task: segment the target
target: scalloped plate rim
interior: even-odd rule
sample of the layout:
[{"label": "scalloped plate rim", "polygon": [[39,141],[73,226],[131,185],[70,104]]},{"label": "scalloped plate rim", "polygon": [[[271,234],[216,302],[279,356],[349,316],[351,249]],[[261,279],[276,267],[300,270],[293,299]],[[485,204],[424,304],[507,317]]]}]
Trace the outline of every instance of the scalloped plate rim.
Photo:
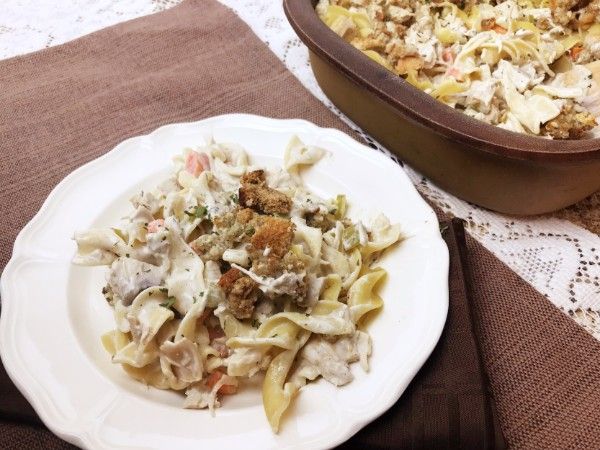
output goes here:
[{"label": "scalloped plate rim", "polygon": [[[14,286],[20,263],[41,258],[29,256],[23,251],[23,245],[29,232],[42,221],[61,193],[68,194],[68,187],[85,171],[118,156],[121,149],[137,141],[142,141],[170,130],[175,131],[180,126],[207,126],[211,124],[242,119],[273,128],[289,129],[291,133],[306,131],[329,134],[348,143],[351,150],[370,151],[368,158],[387,165],[395,163],[385,156],[356,141],[341,131],[333,128],[324,128],[302,119],[276,119],[247,114],[226,114],[195,121],[166,124],[146,134],[132,137],[126,139],[104,154],[75,169],[54,187],[38,211],[18,234],[13,247],[13,253],[0,278],[0,292],[2,300],[2,314],[0,318],[0,357],[10,378],[31,404],[46,426],[55,434],[66,441],[85,448],[100,448],[103,443],[96,438],[93,429],[71,429],[54,415],[47,403],[53,394],[44,390],[42,383],[34,379],[8,337],[12,326],[18,325],[9,321],[14,306],[8,294]],[[448,250],[438,230],[438,234],[430,234],[433,243],[439,247],[442,269],[440,274],[443,281],[441,286],[439,310],[432,312],[428,335],[430,340],[421,344],[415,364],[406,371],[397,385],[393,395],[386,402],[382,402],[374,408],[345,426],[336,434],[324,435],[305,444],[333,447],[345,441],[366,425],[374,420],[390,408],[402,394],[414,376],[428,358],[439,339],[446,320],[448,305],[448,291],[447,278],[449,261]],[[419,195],[405,173],[398,167],[398,175],[409,181],[407,187],[426,210],[434,219],[431,225],[437,227],[438,223],[432,210]],[[301,447],[303,443],[295,443],[285,448]]]}]

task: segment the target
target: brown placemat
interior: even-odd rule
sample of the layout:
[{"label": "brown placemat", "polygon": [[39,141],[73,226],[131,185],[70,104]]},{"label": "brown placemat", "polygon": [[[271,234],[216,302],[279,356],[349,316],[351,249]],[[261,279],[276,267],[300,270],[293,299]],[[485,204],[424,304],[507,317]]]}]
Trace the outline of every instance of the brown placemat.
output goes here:
[{"label": "brown placemat", "polygon": [[[58,47],[0,62],[0,214],[3,219],[3,231],[0,235],[0,269],[8,260],[17,231],[33,216],[53,186],[73,169],[105,152],[125,138],[144,133],[166,123],[193,120],[229,112],[257,113],[274,117],[300,117],[322,125],[349,131],[329,110],[312,97],[240,19],[213,0],[188,1],[168,11],[115,26]],[[600,448],[600,425],[596,419],[600,404],[600,345],[474,240],[466,238],[475,328],[504,434],[510,446],[524,448]],[[0,432],[1,448],[10,448],[15,422],[1,421]],[[0,391],[0,407],[8,393]],[[39,448],[56,444],[44,444],[45,434]]]},{"label": "brown placemat", "polygon": [[548,215],[554,217],[561,219],[567,220],[579,226],[587,229],[593,233],[600,235],[600,190],[585,199],[573,205]]}]

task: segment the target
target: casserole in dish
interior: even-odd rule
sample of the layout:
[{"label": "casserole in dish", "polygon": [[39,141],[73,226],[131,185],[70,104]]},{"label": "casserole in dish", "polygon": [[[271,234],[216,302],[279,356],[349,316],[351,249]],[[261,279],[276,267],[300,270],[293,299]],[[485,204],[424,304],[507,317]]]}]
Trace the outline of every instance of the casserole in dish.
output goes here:
[{"label": "casserole in dish", "polygon": [[309,0],[283,0],[286,14],[292,26],[309,49],[312,68],[323,91],[349,117],[388,148],[443,188],[464,199],[501,212],[515,214],[538,214],[558,209],[578,201],[600,188],[600,139],[557,141],[508,131],[469,117],[439,102],[365,56],[329,29],[319,18],[314,8],[316,2]]}]

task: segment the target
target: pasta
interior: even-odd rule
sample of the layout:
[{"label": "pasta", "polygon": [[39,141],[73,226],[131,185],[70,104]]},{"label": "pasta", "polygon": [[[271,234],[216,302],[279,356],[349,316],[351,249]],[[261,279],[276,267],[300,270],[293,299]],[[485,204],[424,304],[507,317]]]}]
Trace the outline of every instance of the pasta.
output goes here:
[{"label": "pasta", "polygon": [[438,100],[472,117],[508,130],[556,139],[577,139],[599,136],[598,118],[600,83],[600,20],[600,0],[577,1],[503,0],[426,0],[319,0],[315,8],[322,21],[336,33],[370,58]]},{"label": "pasta", "polygon": [[[264,170],[252,166],[245,151],[239,145],[210,143],[203,148],[187,149],[175,159],[175,169],[171,177],[151,191],[142,192],[131,199],[133,210],[120,227],[76,232],[77,253],[72,261],[78,265],[109,265],[106,284],[102,291],[114,313],[115,327],[100,338],[114,364],[120,364],[129,376],[152,387],[183,392],[185,408],[218,408],[224,396],[236,394],[242,380],[265,371],[262,393],[265,413],[274,432],[279,431],[281,418],[301,387],[320,376],[337,386],[351,382],[350,364],[357,361],[367,371],[372,341],[361,325],[363,317],[384,304],[376,289],[386,270],[373,266],[381,253],[400,240],[400,227],[380,214],[369,224],[354,222],[346,216],[347,204],[343,194],[325,201],[303,187],[300,169],[316,163],[326,153],[319,148],[307,146],[295,136],[284,151],[283,169]],[[363,24],[363,16],[354,17]]]}]

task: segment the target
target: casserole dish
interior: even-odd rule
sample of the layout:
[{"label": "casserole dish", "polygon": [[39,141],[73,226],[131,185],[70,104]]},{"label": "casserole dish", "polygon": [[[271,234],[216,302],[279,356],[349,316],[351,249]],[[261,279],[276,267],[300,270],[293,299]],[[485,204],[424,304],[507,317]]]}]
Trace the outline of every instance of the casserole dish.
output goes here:
[{"label": "casserole dish", "polygon": [[314,0],[284,0],[284,9],[290,23],[300,38],[308,47],[313,71],[320,86],[335,105],[358,125],[398,156],[444,189],[466,200],[502,213],[528,215],[550,212],[572,204],[600,189],[600,139],[565,140],[552,140],[508,131],[471,118],[436,100],[364,55],[329,29],[317,16]]}]

